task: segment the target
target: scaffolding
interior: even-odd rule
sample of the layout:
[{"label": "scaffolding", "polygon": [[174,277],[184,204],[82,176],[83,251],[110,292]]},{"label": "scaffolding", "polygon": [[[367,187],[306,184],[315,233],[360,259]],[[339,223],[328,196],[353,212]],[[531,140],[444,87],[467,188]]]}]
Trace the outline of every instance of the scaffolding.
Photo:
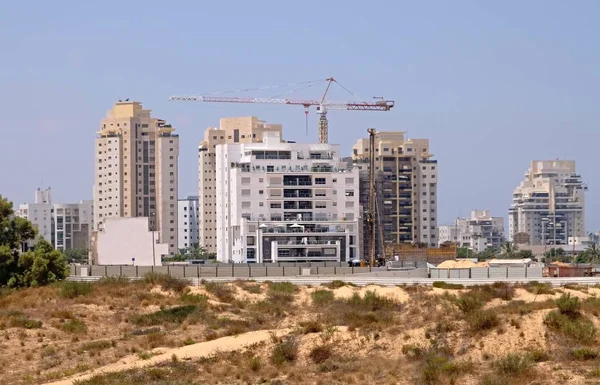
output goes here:
[{"label": "scaffolding", "polygon": [[420,261],[437,264],[447,260],[456,260],[456,246],[453,244],[437,248],[431,247],[420,247],[417,245],[403,243],[397,244],[387,244],[385,247],[385,254],[388,259],[396,259],[397,256],[399,261]]}]

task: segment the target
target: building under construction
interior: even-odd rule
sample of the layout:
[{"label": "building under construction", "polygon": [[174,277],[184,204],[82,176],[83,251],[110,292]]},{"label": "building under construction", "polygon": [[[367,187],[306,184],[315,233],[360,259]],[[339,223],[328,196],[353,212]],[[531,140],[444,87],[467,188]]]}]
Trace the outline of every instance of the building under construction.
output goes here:
[{"label": "building under construction", "polygon": [[[432,155],[429,151],[429,139],[405,139],[404,132],[376,132],[374,140],[375,211],[377,228],[375,232],[376,244],[376,254],[381,257],[393,257],[386,250],[386,245],[410,244],[435,247],[437,243],[437,161],[431,159]],[[360,203],[365,214],[370,213],[369,201],[370,195],[370,160],[369,139],[359,139],[353,149],[352,159],[354,166],[360,168]],[[368,255],[371,235],[369,226],[365,223],[363,227],[364,256]],[[366,222],[369,215],[362,215]]]}]

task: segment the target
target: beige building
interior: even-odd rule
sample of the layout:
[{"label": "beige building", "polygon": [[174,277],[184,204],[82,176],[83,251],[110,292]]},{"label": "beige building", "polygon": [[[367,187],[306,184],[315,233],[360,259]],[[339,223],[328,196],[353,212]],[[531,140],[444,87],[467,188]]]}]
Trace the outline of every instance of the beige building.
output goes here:
[{"label": "beige building", "polygon": [[179,137],[173,133],[175,129],[163,120],[151,117],[151,110],[142,109],[142,103],[130,101],[118,101],[101,122],[96,141],[96,154],[94,196],[94,223],[96,232],[104,219],[108,217],[148,217],[150,230],[158,231],[160,243],[169,244],[169,254],[177,252],[177,226],[178,172]]},{"label": "beige building", "polygon": [[206,129],[204,139],[198,148],[199,176],[199,194],[200,219],[199,233],[200,244],[206,248],[209,253],[217,253],[217,245],[216,230],[217,226],[216,205],[216,146],[220,144],[233,143],[243,143],[262,142],[264,132],[277,132],[281,134],[282,130],[282,124],[269,124],[254,117],[239,117],[235,118],[220,118],[220,128],[210,127]]},{"label": "beige building", "polygon": [[[359,139],[353,148],[352,160],[360,170],[360,203],[368,211],[369,183],[369,156],[375,156],[377,199],[377,209],[381,231],[376,232],[378,237],[383,234],[384,241],[377,240],[379,254],[382,243],[422,243],[432,246],[437,246],[437,160],[432,160],[428,139],[407,139],[404,132],[377,132],[375,139],[375,154],[369,154],[369,138]],[[362,245],[368,248],[366,233]],[[363,227],[366,232],[368,228],[365,222]]]},{"label": "beige building", "polygon": [[585,229],[585,192],[587,188],[581,177],[576,171],[575,160],[534,160],[525,174],[525,178],[514,191],[512,203],[509,209],[509,240],[514,241],[517,233],[525,233],[529,235],[529,245],[567,245],[570,237],[582,237],[587,235]]}]

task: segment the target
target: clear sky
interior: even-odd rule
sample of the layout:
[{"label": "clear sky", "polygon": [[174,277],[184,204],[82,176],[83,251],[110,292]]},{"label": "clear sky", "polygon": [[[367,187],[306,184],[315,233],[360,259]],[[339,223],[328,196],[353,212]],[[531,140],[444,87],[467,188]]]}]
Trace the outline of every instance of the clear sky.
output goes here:
[{"label": "clear sky", "polygon": [[[2,120],[0,142],[0,193],[17,203],[31,202],[37,186],[52,186],[55,202],[67,202],[92,198],[94,139],[100,121],[117,99],[132,98],[175,126],[181,138],[179,196],[197,194],[197,147],[207,126],[217,125],[220,117],[254,115],[270,122],[283,124],[286,140],[317,141],[316,114],[310,116],[308,137],[302,108],[262,105],[239,106],[168,102],[172,94],[205,93],[332,77],[365,99],[380,95],[397,102],[392,112],[330,112],[330,140],[349,154],[357,138],[366,136],[366,127],[406,131],[411,138],[428,137],[439,164],[439,224],[478,208],[506,217],[512,194],[532,159],[574,159],[589,188],[587,196],[587,228],[600,229],[600,171],[597,152],[600,134],[600,2],[593,0],[561,1],[542,0],[514,1],[279,1],[5,1],[0,7],[0,109]],[[321,91],[313,88],[298,95],[317,97]],[[332,97],[351,100],[352,96],[336,90]],[[280,90],[269,90],[256,96],[272,96]]]}]

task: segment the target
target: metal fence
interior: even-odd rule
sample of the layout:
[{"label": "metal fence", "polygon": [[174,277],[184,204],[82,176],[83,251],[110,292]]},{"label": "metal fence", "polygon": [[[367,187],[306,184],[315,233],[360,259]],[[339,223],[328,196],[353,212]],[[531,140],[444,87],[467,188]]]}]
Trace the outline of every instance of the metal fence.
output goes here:
[{"label": "metal fence", "polygon": [[312,266],[308,264],[288,264],[280,266],[276,264],[230,264],[198,265],[139,266],[113,265],[71,266],[71,276],[100,276],[109,277],[113,276],[122,277],[143,277],[149,273],[165,274],[176,277],[187,278],[201,278],[237,277],[242,278],[298,276],[307,275],[337,275],[360,274],[382,271],[387,271],[387,267],[355,267],[339,266]]},{"label": "metal fence", "polygon": [[456,268],[444,269],[434,268],[430,269],[430,277],[437,279],[508,279],[531,278],[543,278],[543,267],[479,267],[477,268]]}]

